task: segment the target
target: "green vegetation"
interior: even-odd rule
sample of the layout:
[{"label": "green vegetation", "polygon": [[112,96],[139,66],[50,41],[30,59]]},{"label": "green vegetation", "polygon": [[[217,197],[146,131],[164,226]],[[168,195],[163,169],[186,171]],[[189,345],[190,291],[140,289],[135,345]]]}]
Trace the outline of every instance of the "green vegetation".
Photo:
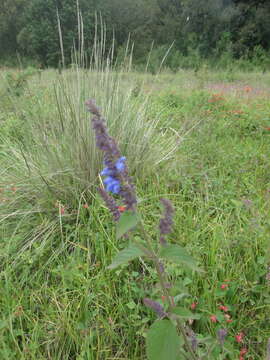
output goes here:
[{"label": "green vegetation", "polygon": [[[145,333],[155,319],[154,313],[143,305],[142,299],[159,293],[155,287],[157,276],[146,261],[137,260],[126,266],[112,270],[108,268],[116,254],[127,245],[125,239],[116,239],[115,228],[109,213],[95,190],[102,181],[98,175],[102,168],[101,155],[94,147],[89,117],[84,108],[85,100],[94,96],[107,120],[111,133],[117,138],[135,181],[140,200],[139,207],[150,235],[155,233],[160,214],[157,204],[161,197],[170,198],[176,210],[174,229],[169,241],[186,248],[204,270],[203,274],[171,265],[168,270],[172,281],[178,284],[184,297],[174,294],[176,300],[188,307],[195,304],[199,319],[193,319],[192,328],[203,337],[216,334],[217,328],[226,327],[229,333],[226,342],[233,355],[227,359],[236,360],[243,345],[248,349],[247,359],[260,360],[265,358],[267,341],[270,336],[269,321],[270,300],[269,285],[269,229],[270,191],[269,138],[270,134],[269,103],[270,78],[268,74],[231,71],[211,71],[207,68],[155,75],[124,71],[115,72],[111,68],[80,70],[75,67],[60,74],[54,70],[35,72],[31,70],[1,71],[0,106],[0,153],[1,169],[0,192],[0,235],[1,241],[0,358],[4,360],[21,359],[137,360],[146,358]],[[238,343],[234,336],[244,332],[243,343]],[[220,306],[228,307],[227,318]]]},{"label": "green vegetation", "polygon": [[270,33],[270,2],[265,0],[123,0],[1,0],[0,9],[0,61],[7,66],[22,64],[32,64],[43,67],[73,64],[74,60],[71,55],[71,49],[81,52],[83,48],[89,60],[95,40],[95,34],[98,27],[97,23],[102,24],[104,35],[107,39],[106,53],[110,51],[110,47],[113,40],[115,45],[114,61],[118,61],[124,57],[127,38],[130,37],[130,44],[134,44],[134,60],[138,68],[143,67],[152,47],[149,69],[154,72],[158,70],[161,60],[169,47],[173,44],[171,51],[166,60],[165,65],[176,72],[179,68],[199,68],[206,63],[224,68],[230,68],[233,60],[240,61],[242,67],[259,67],[264,70],[269,69]]}]

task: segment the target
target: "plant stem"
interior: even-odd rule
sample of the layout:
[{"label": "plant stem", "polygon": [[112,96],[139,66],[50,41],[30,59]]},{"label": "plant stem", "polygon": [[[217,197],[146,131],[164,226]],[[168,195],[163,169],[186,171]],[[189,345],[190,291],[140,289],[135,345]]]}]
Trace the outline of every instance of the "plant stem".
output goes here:
[{"label": "plant stem", "polygon": [[[168,282],[166,273],[161,270],[160,263],[159,259],[155,252],[153,248],[151,239],[144,227],[142,220],[141,219],[140,223],[143,234],[149,248],[149,250],[151,254],[151,259],[153,260],[158,276],[161,287],[166,299],[167,303],[168,303],[169,311],[171,314],[173,312],[174,304],[172,298],[169,293],[168,289],[166,285]],[[195,354],[193,350],[186,334],[184,326],[181,321],[177,318],[177,325],[182,335],[187,349],[191,356],[191,360],[197,360],[196,354]]]}]

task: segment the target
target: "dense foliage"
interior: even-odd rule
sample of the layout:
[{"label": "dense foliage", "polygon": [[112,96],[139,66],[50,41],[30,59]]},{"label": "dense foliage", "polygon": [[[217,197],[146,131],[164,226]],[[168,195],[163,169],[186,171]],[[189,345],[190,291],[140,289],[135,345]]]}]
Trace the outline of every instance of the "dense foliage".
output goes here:
[{"label": "dense foliage", "polygon": [[[45,66],[57,66],[61,58],[58,31],[60,22],[66,61],[71,62],[71,49],[75,47],[79,51],[78,20],[81,16],[83,20],[85,50],[90,49],[93,43],[96,19],[101,14],[103,21],[106,25],[107,43],[109,47],[113,36],[115,40],[115,54],[121,55],[129,34],[135,44],[134,57],[137,62],[144,62],[153,41],[156,58],[167,47],[174,41],[173,50],[168,60],[171,67],[177,66],[177,58],[184,56],[196,55],[202,58],[208,57],[219,58],[225,53],[229,53],[231,57],[250,57],[254,54],[262,59],[270,48],[270,3],[265,0],[168,0],[61,0],[2,0],[0,6],[0,41],[1,47],[0,58],[9,60],[17,53],[22,57],[26,57],[36,61]],[[59,13],[59,23],[56,17]]]},{"label": "dense foliage", "polygon": [[[104,360],[141,360],[147,358],[173,360],[177,339],[174,329],[167,319],[156,320],[155,309],[159,311],[165,300],[150,259],[132,259],[139,249],[128,247],[129,240],[120,238],[123,222],[115,223],[96,190],[102,183],[97,175],[104,167],[100,150],[96,149],[95,139],[84,104],[86,98],[96,98],[107,124],[110,136],[115,137],[128,166],[138,197],[138,209],[154,249],[158,248],[161,210],[157,201],[164,196],[171,201],[175,209],[173,231],[166,239],[168,246],[161,253],[171,286],[169,290],[177,307],[177,315],[188,321],[202,351],[218,337],[224,339],[224,355],[215,352],[206,360],[262,360],[270,356],[269,328],[270,288],[269,214],[270,210],[269,147],[270,125],[270,73],[226,71],[213,71],[206,69],[180,71],[175,74],[165,71],[157,76],[140,72],[117,72],[108,68],[104,71],[87,71],[73,67],[59,74],[55,69],[0,70],[0,122],[0,163],[1,169],[0,192],[0,289],[0,360]],[[182,246],[204,272],[195,274],[187,265],[188,256],[168,258],[177,246]],[[119,211],[125,216],[125,204],[118,195],[114,195]],[[140,227],[133,234],[132,241],[141,241]],[[128,266],[119,264],[123,259],[131,261]],[[174,263],[177,259],[184,260],[184,264]]]}]

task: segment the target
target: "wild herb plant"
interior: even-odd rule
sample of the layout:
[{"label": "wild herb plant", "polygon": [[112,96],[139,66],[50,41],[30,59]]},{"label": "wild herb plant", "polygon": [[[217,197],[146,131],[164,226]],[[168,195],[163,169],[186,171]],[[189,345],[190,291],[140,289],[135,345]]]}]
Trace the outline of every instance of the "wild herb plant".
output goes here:
[{"label": "wild herb plant", "polygon": [[99,187],[99,192],[116,223],[116,235],[118,239],[123,237],[129,240],[128,245],[116,255],[108,269],[114,269],[137,258],[142,258],[152,263],[157,274],[159,288],[164,304],[149,298],[143,298],[144,305],[154,311],[159,319],[152,324],[147,334],[146,343],[147,356],[149,360],[169,360],[190,359],[194,360],[211,359],[225,359],[228,353],[224,345],[228,331],[224,328],[218,328],[216,339],[199,339],[187,323],[192,319],[196,319],[197,315],[185,308],[176,305],[171,290],[173,286],[166,271],[166,262],[172,262],[178,265],[183,265],[194,271],[202,272],[195,261],[181,245],[168,243],[166,237],[172,230],[174,209],[170,201],[164,198],[160,200],[164,208],[164,212],[159,222],[159,241],[154,240],[145,228],[142,218],[139,214],[135,187],[129,174],[126,159],[121,153],[115,140],[108,133],[104,119],[94,100],[90,100],[85,103],[89,111],[93,114],[92,123],[95,134],[97,148],[104,153],[104,168],[99,175],[104,177],[103,181],[104,187]]}]

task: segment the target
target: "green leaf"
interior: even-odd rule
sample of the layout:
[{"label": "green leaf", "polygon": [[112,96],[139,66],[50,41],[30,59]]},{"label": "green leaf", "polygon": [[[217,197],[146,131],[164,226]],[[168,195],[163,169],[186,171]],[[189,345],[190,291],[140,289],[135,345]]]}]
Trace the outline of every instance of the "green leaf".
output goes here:
[{"label": "green leaf", "polygon": [[119,266],[120,265],[128,263],[131,260],[144,255],[144,252],[134,244],[130,244],[129,246],[118,253],[115,257],[111,265],[108,266],[109,269],[113,269]]},{"label": "green leaf", "polygon": [[231,202],[237,207],[242,207],[243,206],[243,202],[237,201],[239,200],[231,199]]},{"label": "green leaf", "polygon": [[125,211],[121,216],[117,224],[116,229],[116,238],[118,239],[124,235],[127,232],[136,226],[139,221],[139,217],[137,213],[128,211]]},{"label": "green leaf", "polygon": [[129,309],[131,310],[135,309],[136,305],[137,304],[133,301],[130,302],[126,304]]},{"label": "green leaf", "polygon": [[175,309],[174,307],[173,313],[174,313],[180,317],[180,318],[185,319],[199,319],[202,317],[198,314],[195,314],[190,311],[187,309],[180,307],[176,307]]},{"label": "green leaf", "polygon": [[173,261],[175,263],[185,264],[186,265],[193,270],[200,272],[204,271],[198,267],[195,260],[190,256],[184,248],[178,245],[169,245],[167,246],[162,248],[160,255],[163,258],[167,260]]},{"label": "green leaf", "polygon": [[156,321],[150,328],[147,334],[146,343],[146,349],[148,360],[175,360],[178,358],[181,342],[176,329],[170,320],[165,319]]},{"label": "green leaf", "polygon": [[0,330],[7,328],[8,328],[9,323],[8,320],[0,320]]}]

